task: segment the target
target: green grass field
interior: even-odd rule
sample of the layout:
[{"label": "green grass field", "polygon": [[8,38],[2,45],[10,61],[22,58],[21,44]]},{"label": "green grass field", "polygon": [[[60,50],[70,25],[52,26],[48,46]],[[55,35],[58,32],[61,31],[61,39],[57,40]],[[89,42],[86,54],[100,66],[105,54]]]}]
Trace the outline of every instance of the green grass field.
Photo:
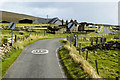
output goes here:
[{"label": "green grass field", "polygon": [[[116,78],[117,77],[119,72],[118,59],[118,55],[120,52],[119,50],[109,50],[103,51],[105,50],[99,50],[98,52],[97,50],[95,54],[93,51],[89,51],[88,55],[88,59],[87,59],[90,64],[95,68],[93,69],[96,69],[95,60],[97,60],[99,75],[103,78]],[[86,60],[86,53],[82,52],[84,53],[81,53],[81,54]]]},{"label": "green grass field", "polygon": [[[53,26],[57,26],[59,25],[51,24],[22,24],[18,23],[17,22],[16,27],[20,27],[29,26],[27,27],[31,26],[36,27],[36,26],[41,27],[48,26],[55,27]],[[8,23],[0,23],[0,25],[7,26],[10,24]]]},{"label": "green grass field", "polygon": [[[95,60],[99,61],[98,62],[98,66],[99,74],[102,78],[113,78],[117,77],[119,72],[118,59],[120,56],[118,55],[120,52],[120,50],[104,50],[106,51],[102,50],[96,50],[95,52],[93,51],[89,51],[88,57],[88,61],[94,68],[95,69],[96,69]],[[105,35],[107,36],[101,35],[101,37],[106,37],[107,38],[107,42],[110,41],[120,41],[119,39],[114,39],[114,36],[117,36],[118,38],[118,34],[114,34],[116,35]],[[90,45],[90,38],[89,41],[83,40],[84,39],[79,39],[78,42],[78,47],[80,42],[81,44],[81,46],[82,48],[86,46],[86,45]],[[81,54],[86,60],[86,53],[85,52],[81,52]],[[94,43],[95,45],[95,42]]]}]

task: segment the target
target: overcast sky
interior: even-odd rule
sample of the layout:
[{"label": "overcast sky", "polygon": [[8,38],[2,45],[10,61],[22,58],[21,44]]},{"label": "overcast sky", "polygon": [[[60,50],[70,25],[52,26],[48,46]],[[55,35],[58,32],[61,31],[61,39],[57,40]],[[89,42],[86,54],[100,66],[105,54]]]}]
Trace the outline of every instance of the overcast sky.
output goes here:
[{"label": "overcast sky", "polygon": [[72,19],[75,20],[75,19],[80,22],[85,22],[83,21],[97,23],[109,24],[113,24],[117,25],[118,23],[118,2],[89,2],[85,1],[87,2],[5,2],[0,5],[0,10],[6,11],[19,13],[26,14],[38,17],[46,18],[47,14],[49,18],[57,17],[61,19],[68,20]]}]

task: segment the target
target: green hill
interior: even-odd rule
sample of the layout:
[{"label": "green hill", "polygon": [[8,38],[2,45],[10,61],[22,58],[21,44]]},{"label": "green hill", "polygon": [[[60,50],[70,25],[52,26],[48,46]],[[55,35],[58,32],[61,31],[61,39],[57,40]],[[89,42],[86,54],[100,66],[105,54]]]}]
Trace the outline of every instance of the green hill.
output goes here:
[{"label": "green hill", "polygon": [[1,20],[0,21],[4,21],[17,23],[20,21],[18,20],[27,19],[33,20],[38,19],[43,19],[41,18],[32,16],[23,14],[16,13],[4,11],[0,11],[0,14],[3,14],[1,15],[3,16],[0,15],[0,19],[1,18],[3,19]]}]

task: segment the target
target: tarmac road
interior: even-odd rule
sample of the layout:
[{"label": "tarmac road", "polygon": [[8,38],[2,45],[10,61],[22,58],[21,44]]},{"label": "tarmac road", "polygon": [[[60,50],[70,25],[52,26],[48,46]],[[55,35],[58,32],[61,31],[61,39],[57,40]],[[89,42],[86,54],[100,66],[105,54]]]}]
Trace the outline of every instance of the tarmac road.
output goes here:
[{"label": "tarmac road", "polygon": [[[62,71],[62,67],[59,63],[59,60],[56,53],[57,48],[59,48],[62,44],[58,41],[61,39],[48,39],[46,40],[41,40],[34,43],[30,45],[25,48],[17,59],[13,64],[8,70],[5,75],[4,78],[64,78],[66,77],[63,70]],[[36,49],[47,49],[49,52],[46,54],[33,54],[31,51]]]},{"label": "tarmac road", "polygon": [[110,28],[108,27],[104,27],[103,32],[100,34],[97,35],[101,35],[109,33],[114,33],[108,29]]}]

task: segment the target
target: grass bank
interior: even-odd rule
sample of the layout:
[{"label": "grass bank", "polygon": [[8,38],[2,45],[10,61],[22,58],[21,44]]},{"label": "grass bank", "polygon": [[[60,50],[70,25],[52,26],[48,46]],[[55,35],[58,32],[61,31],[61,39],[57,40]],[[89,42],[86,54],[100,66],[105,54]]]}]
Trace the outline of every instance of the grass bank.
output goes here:
[{"label": "grass bank", "polygon": [[[66,69],[67,69],[67,73],[71,75],[72,78],[100,78],[100,76],[98,76],[98,75],[91,65],[80,55],[79,54],[77,50],[76,50],[74,46],[70,47],[70,44],[67,40],[63,39],[65,40],[60,40],[60,42],[64,43],[64,48],[60,50],[59,54],[60,54],[62,62],[63,62]],[[77,72],[75,75],[74,72],[77,71]],[[78,66],[73,66],[76,64]],[[69,62],[66,61],[69,60]],[[76,70],[77,68],[79,70]],[[75,67],[76,69],[74,69]],[[81,74],[82,73],[84,74]]]},{"label": "grass bank", "polygon": [[65,73],[66,73],[68,78],[72,78],[76,79],[81,78],[90,78],[90,76],[83,70],[82,66],[81,66],[73,61],[69,54],[69,51],[64,48],[63,48],[59,50],[60,60],[61,61],[62,61],[64,67]]}]

